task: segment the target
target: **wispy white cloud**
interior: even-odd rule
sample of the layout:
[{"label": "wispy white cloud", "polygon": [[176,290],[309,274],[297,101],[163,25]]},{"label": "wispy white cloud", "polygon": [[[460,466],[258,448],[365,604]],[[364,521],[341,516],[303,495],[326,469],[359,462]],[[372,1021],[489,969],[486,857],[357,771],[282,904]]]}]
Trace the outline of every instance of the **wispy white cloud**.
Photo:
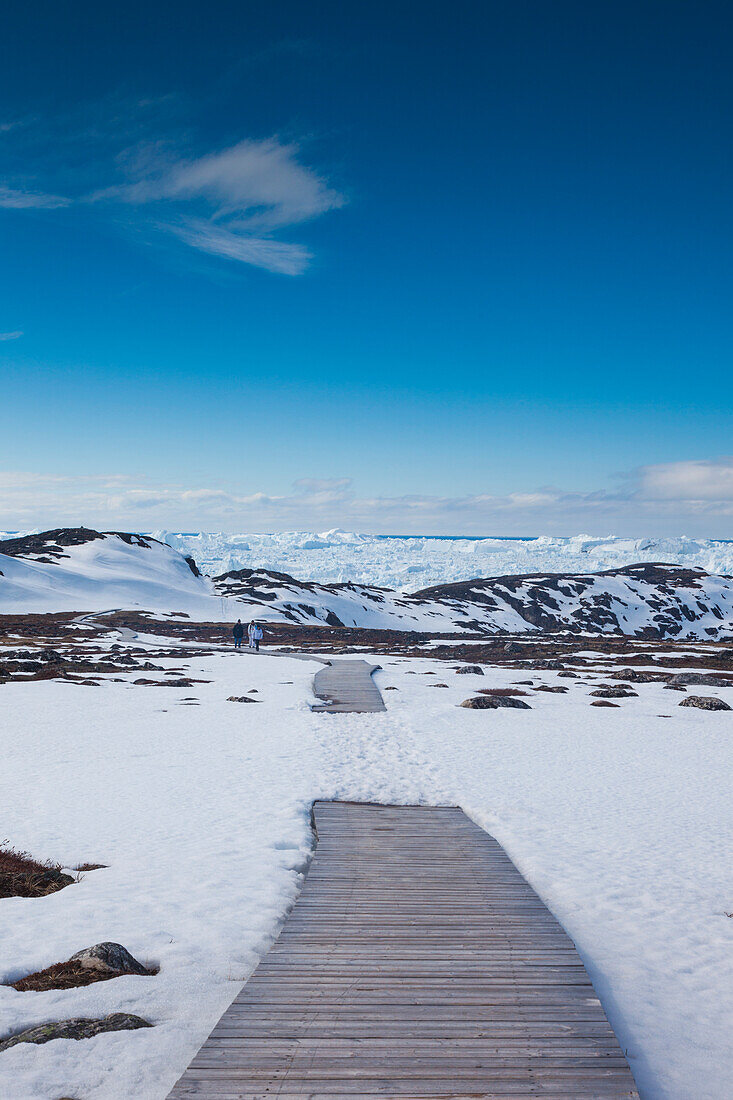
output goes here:
[{"label": "wispy white cloud", "polygon": [[121,476],[83,478],[0,472],[0,526],[6,529],[83,524],[109,529],[149,530],[163,528],[183,530],[317,530],[337,526],[356,530],[480,534],[568,534],[580,531],[592,534],[658,535],[685,534],[707,537],[733,537],[733,458],[645,466],[627,476],[619,490],[598,489],[582,492],[549,487],[500,495],[488,493],[449,497],[422,494],[359,496],[350,478],[300,478],[290,492],[279,494],[140,482]]},{"label": "wispy white cloud", "polygon": [[7,209],[56,209],[70,205],[73,200],[59,195],[16,189],[0,185],[0,207]]},{"label": "wispy white cloud", "polygon": [[[170,140],[138,140],[113,152],[108,132],[100,127],[102,147],[95,156],[85,156],[81,174],[75,144],[65,136],[65,156],[73,170],[64,163],[37,175],[51,182],[61,180],[63,193],[26,187],[27,174],[0,181],[0,207],[9,210],[40,209],[52,210],[73,205],[112,211],[117,223],[131,223],[138,232],[165,234],[198,251],[286,275],[300,275],[313,259],[310,250],[301,243],[280,239],[287,230],[344,206],[345,198],[314,169],[304,163],[302,147],[274,136],[261,140],[243,140],[225,148],[194,155]],[[77,144],[94,145],[94,136],[79,134]]]},{"label": "wispy white cloud", "polygon": [[196,158],[174,158],[164,145],[146,145],[124,158],[132,181],[100,193],[97,197],[117,197],[129,203],[145,203],[171,199],[179,201],[203,198],[210,204],[214,218],[236,218],[236,228],[268,229],[296,224],[343,205],[345,200],[314,171],[299,163],[300,148],[294,143],[284,144],[273,137],[260,141],[245,140],[231,147]]},{"label": "wispy white cloud", "polygon": [[14,330],[16,331],[0,332],[0,342],[8,341],[12,341],[18,339],[25,334],[20,330]]},{"label": "wispy white cloud", "polygon": [[121,158],[128,180],[92,195],[93,202],[121,202],[137,206],[151,206],[165,212],[157,223],[193,248],[282,274],[298,275],[307,267],[312,255],[303,245],[274,239],[272,233],[311,219],[344,205],[345,199],[314,171],[299,162],[300,147],[292,143],[284,144],[273,137],[262,141],[242,141],[231,147],[196,158],[174,157],[167,145],[144,145]]},{"label": "wispy white cloud", "polygon": [[300,245],[233,231],[202,220],[194,220],[182,225],[164,225],[163,227],[195,249],[265,269],[275,273],[297,275],[305,270],[311,258],[311,253]]}]

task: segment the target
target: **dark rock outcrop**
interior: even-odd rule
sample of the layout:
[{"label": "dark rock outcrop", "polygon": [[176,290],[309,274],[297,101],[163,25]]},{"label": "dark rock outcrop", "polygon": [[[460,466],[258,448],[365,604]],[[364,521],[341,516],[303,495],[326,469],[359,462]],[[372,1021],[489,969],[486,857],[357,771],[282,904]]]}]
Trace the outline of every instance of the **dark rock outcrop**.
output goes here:
[{"label": "dark rock outcrop", "polygon": [[105,538],[110,535],[114,535],[129,545],[137,546],[147,550],[151,544],[159,541],[151,537],[127,532],[101,532],[83,527],[71,528],[55,529],[11,539],[0,540],[0,554],[24,558],[29,557],[36,561],[51,563],[56,559],[66,557],[65,549]]},{"label": "dark rock outcrop", "polygon": [[152,1024],[138,1016],[127,1013],[115,1013],[100,1019],[76,1018],[44,1024],[24,1031],[0,1041],[0,1053],[21,1043],[42,1044],[57,1039],[68,1039],[79,1040],[92,1037],[101,1033],[152,1027]]},{"label": "dark rock outcrop", "polygon": [[0,541],[0,553],[10,556],[42,558],[50,560],[66,556],[63,549],[73,546],[81,545],[105,537],[101,532],[81,527],[79,528],[57,529]]},{"label": "dark rock outcrop", "polygon": [[469,709],[498,709],[502,708],[523,709],[532,709],[526,702],[514,696],[482,695],[466,699],[459,706]]},{"label": "dark rock outcrop", "polygon": [[731,711],[733,708],[726,702],[720,698],[691,695],[680,702],[679,706],[692,707],[699,709],[713,711]]},{"label": "dark rock outcrop", "polygon": [[113,942],[105,941],[79,951],[72,955],[69,961],[79,963],[82,967],[108,972],[142,975],[148,975],[149,970],[136,960],[123,945]]},{"label": "dark rock outcrop", "polygon": [[725,674],[713,674],[701,672],[690,671],[673,675],[668,681],[668,685],[675,687],[698,686],[728,687],[733,688],[733,676]]},{"label": "dark rock outcrop", "polygon": [[200,577],[201,575],[195,560],[192,556],[188,555],[184,557],[184,559],[195,577]]},{"label": "dark rock outcrop", "polygon": [[610,678],[636,683],[661,682],[670,680],[673,674],[664,670],[656,671],[652,671],[634,668],[625,667],[608,673]]}]

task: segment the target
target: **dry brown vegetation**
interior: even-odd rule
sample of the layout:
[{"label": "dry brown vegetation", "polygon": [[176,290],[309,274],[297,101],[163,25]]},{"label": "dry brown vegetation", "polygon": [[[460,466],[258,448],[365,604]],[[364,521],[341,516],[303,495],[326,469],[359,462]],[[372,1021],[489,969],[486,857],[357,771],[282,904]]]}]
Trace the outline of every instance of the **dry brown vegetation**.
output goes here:
[{"label": "dry brown vegetation", "polygon": [[34,859],[26,853],[17,851],[9,847],[0,847],[0,898],[17,897],[42,897],[59,890],[76,881],[73,877],[61,871],[60,865],[49,862],[43,863]]},{"label": "dry brown vegetation", "polygon": [[[122,971],[106,971],[83,966],[80,962],[69,961],[58,963],[20,979],[10,985],[19,991],[45,991],[81,987],[122,976],[126,973]],[[148,970],[148,974],[152,976],[158,972],[157,968]]]},{"label": "dry brown vegetation", "polygon": [[498,697],[519,697],[526,696],[530,694],[522,690],[511,688],[482,688],[477,689],[478,693]]},{"label": "dry brown vegetation", "polygon": [[[608,666],[629,672],[629,666],[656,666],[673,672],[693,668],[733,672],[733,641],[695,643],[671,638],[657,641],[619,636],[576,637],[570,634],[526,633],[517,636],[454,633],[434,634],[429,632],[304,625],[293,623],[266,623],[265,643],[293,650],[326,653],[358,652],[362,650],[406,657],[426,657],[434,661],[477,663],[517,670],[551,670],[576,675],[602,662],[608,675],[615,675]],[[219,646],[232,647],[230,623],[198,623],[130,610],[90,616],[86,623],[84,654],[78,653],[79,634],[73,613],[17,616],[0,615],[0,665],[17,675],[8,665],[8,654],[3,654],[2,638],[14,635],[14,645],[62,646],[66,660],[59,662],[65,676],[130,672],[137,669],[161,670],[149,662],[151,657],[191,657],[175,642],[211,644],[215,649],[197,651],[197,656],[209,656]],[[108,651],[89,644],[98,636],[123,627],[161,636],[161,649],[158,654],[133,646],[114,646]],[[60,672],[51,667],[26,668],[23,679],[47,678]]]}]

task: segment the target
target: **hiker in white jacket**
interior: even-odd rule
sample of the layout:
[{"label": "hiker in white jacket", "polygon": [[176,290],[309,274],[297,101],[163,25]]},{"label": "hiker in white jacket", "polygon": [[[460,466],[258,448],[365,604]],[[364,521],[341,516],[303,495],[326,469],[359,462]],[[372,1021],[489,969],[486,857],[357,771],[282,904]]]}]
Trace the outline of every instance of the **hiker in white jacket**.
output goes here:
[{"label": "hiker in white jacket", "polygon": [[263,636],[263,631],[256,621],[252,621],[249,625],[248,629],[249,647],[259,653],[259,643]]}]

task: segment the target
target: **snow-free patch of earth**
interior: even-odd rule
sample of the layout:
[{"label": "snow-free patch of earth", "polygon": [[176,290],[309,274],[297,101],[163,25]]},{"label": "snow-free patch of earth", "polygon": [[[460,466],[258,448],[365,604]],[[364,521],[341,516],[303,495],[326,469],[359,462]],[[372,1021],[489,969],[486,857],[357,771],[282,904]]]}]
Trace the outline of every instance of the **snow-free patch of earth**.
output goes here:
[{"label": "snow-free patch of earth", "polygon": [[[131,685],[138,672],[94,688],[59,681],[13,682],[0,686],[2,834],[16,847],[71,867],[88,862],[108,865],[47,898],[1,900],[0,981],[8,983],[102,940],[120,941],[143,963],[161,966],[156,977],[124,977],[79,989],[25,994],[0,985],[1,1037],[50,1020],[130,1011],[154,1023],[154,1028],[11,1049],[0,1055],[0,1095],[17,1099],[162,1100],[272,941],[300,887],[310,852],[309,808],[315,798],[457,804],[497,838],[575,941],[646,1100],[723,1100],[733,1078],[733,980],[731,956],[733,894],[727,872],[732,840],[729,779],[731,716],[678,707],[681,696],[655,683],[633,685],[638,694],[615,709],[590,708],[591,674],[580,683],[545,672],[485,668],[485,676],[455,674],[452,665],[431,660],[379,657],[387,713],[368,715],[313,714],[308,707],[316,664],[286,656],[227,652],[206,656],[156,662],[210,682],[180,688]],[[568,695],[527,692],[532,711],[470,711],[456,705],[482,687],[507,687],[517,679],[568,686]],[[243,694],[258,699],[257,706],[226,701]],[[733,688],[713,692],[730,699]]]}]

